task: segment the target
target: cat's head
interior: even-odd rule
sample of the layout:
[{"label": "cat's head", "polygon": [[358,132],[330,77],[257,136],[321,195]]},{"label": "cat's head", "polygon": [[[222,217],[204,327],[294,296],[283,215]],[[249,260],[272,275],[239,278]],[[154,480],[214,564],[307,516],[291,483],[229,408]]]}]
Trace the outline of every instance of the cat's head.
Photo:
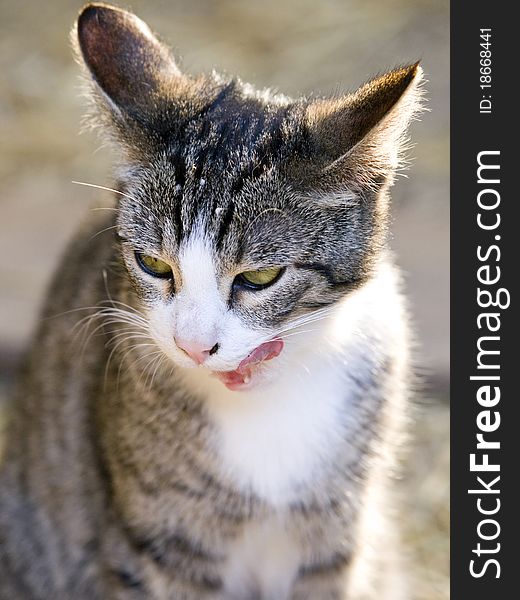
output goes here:
[{"label": "cat's head", "polygon": [[231,388],[242,388],[259,367],[253,366],[281,353],[285,336],[317,310],[326,310],[369,279],[385,241],[388,202],[386,193],[396,169],[403,134],[418,105],[418,84],[422,73],[417,64],[398,68],[365,84],[353,94],[330,99],[292,100],[216,74],[192,78],[180,72],[168,48],[158,41],[145,24],[130,13],[104,5],[89,5],[82,11],[77,26],[78,55],[87,68],[99,121],[117,144],[122,157],[119,173],[118,228],[122,259],[137,302],[159,347],[178,365],[189,368],[201,363],[215,373]]}]

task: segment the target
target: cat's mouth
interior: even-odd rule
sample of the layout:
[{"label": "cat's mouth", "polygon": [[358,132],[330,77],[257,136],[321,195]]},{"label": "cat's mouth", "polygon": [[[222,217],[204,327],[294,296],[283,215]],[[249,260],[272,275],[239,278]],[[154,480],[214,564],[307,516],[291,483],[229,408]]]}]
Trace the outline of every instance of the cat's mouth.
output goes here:
[{"label": "cat's mouth", "polygon": [[227,388],[234,391],[244,389],[250,385],[255,372],[259,365],[276,357],[281,353],[284,343],[281,339],[273,339],[260,345],[256,348],[244,359],[240,363],[236,370],[230,371],[220,371],[213,372],[213,375],[219,379]]}]

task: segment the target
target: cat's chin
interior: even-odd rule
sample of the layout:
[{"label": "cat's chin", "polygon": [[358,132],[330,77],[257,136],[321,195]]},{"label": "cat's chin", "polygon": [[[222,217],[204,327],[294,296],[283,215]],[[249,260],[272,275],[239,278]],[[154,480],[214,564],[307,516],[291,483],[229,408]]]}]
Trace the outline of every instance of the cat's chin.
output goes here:
[{"label": "cat's chin", "polygon": [[281,339],[274,339],[260,345],[251,352],[239,365],[236,370],[230,371],[218,371],[212,372],[212,375],[218,379],[229,389],[233,391],[245,390],[251,388],[255,383],[257,370],[260,365],[278,356],[283,349],[284,343]]}]

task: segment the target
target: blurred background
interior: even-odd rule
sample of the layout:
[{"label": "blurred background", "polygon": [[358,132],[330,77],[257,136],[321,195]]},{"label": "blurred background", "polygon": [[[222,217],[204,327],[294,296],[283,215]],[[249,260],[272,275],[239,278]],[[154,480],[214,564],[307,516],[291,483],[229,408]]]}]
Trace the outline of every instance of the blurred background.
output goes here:
[{"label": "blurred background", "polygon": [[[294,96],[311,92],[321,94],[353,90],[369,77],[395,65],[420,58],[427,77],[428,111],[412,127],[413,148],[411,167],[396,183],[393,194],[393,247],[403,270],[417,339],[417,369],[421,391],[417,394],[412,446],[406,460],[400,491],[404,509],[403,526],[415,600],[442,600],[448,598],[448,495],[449,432],[448,409],[449,353],[449,181],[449,0],[135,0],[118,5],[133,10],[176,50],[183,70],[194,73],[214,68]],[[107,204],[110,197],[99,191],[71,184],[76,180],[111,186],[111,154],[93,134],[78,134],[85,104],[80,95],[79,70],[72,58],[67,34],[83,1],[69,0],[0,0],[0,408],[34,327],[49,278],[67,241],[93,205]]]}]

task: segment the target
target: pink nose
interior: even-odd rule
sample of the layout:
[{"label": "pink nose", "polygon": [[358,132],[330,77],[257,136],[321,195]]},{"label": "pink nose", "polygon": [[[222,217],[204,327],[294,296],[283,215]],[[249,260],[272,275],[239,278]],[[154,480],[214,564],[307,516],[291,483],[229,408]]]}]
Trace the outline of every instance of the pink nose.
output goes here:
[{"label": "pink nose", "polygon": [[204,363],[210,355],[215,353],[218,348],[218,344],[215,344],[211,349],[206,349],[204,345],[194,341],[188,341],[180,339],[175,339],[177,346],[186,354],[198,365],[200,365]]}]

